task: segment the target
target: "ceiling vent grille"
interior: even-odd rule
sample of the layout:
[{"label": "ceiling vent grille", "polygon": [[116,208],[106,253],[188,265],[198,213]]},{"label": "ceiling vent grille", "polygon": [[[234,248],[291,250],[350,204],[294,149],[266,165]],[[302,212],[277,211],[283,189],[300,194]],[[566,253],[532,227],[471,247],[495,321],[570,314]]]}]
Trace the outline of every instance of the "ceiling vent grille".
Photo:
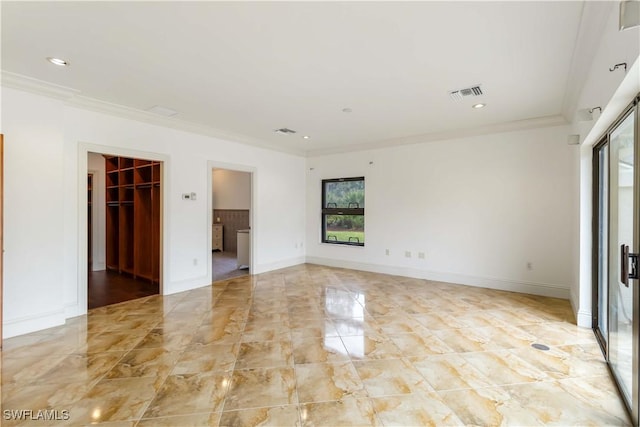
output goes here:
[{"label": "ceiling vent grille", "polygon": [[479,96],[483,94],[483,92],[479,84],[471,87],[467,88],[460,89],[449,92],[450,97],[454,100],[461,100],[467,97],[474,97]]},{"label": "ceiling vent grille", "polygon": [[296,132],[297,131],[287,128],[281,128],[274,130],[274,132],[282,134],[295,134]]}]

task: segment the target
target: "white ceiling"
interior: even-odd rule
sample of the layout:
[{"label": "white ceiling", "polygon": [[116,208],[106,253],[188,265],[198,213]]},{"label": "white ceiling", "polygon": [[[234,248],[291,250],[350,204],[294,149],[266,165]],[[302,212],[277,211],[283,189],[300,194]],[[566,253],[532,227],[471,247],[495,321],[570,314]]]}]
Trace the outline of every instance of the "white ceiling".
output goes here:
[{"label": "white ceiling", "polygon": [[[197,123],[240,140],[269,145],[284,151],[313,154],[391,144],[466,130],[496,128],[512,123],[546,123],[560,120],[572,81],[569,77],[584,5],[583,1],[537,2],[101,2],[2,2],[2,70],[76,89],[80,95],[141,110],[160,105],[180,112],[168,121]],[[447,91],[481,83],[485,95],[452,102]],[[44,60],[51,55],[70,61],[70,67],[59,68]],[[272,130],[285,126],[299,132],[294,135],[275,134]],[[470,106],[479,101],[488,106],[476,111]],[[341,112],[347,106],[352,113]]]}]

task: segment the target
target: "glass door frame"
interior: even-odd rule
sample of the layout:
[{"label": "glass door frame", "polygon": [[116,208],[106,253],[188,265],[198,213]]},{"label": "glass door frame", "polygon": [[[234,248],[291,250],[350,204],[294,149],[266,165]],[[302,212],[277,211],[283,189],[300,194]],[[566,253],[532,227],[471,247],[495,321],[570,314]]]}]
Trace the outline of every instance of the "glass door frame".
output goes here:
[{"label": "glass door frame", "polygon": [[[611,125],[593,148],[592,155],[592,303],[592,328],[601,348],[611,375],[619,390],[620,395],[630,415],[634,425],[639,425],[640,394],[639,389],[640,378],[639,367],[640,315],[640,279],[631,279],[630,285],[633,290],[633,314],[632,333],[634,337],[632,347],[632,393],[630,407],[623,397],[623,392],[620,388],[610,362],[609,347],[609,326],[603,334],[599,327],[599,318],[600,314],[598,284],[600,272],[599,258],[601,247],[598,233],[603,219],[600,216],[600,153],[602,149],[607,151],[606,171],[607,175],[607,186],[611,184],[610,152],[609,154],[611,133],[631,114],[635,114],[634,144],[634,162],[635,166],[633,180],[635,190],[633,212],[633,242],[629,252],[640,253],[640,187],[640,94],[638,94],[616,119]],[[607,188],[607,197],[604,201],[607,207],[607,218],[604,219],[608,238],[603,243],[609,251],[610,223],[610,207],[611,189]],[[603,314],[609,322],[608,302]],[[607,274],[605,293],[609,293],[609,279]],[[604,260],[607,264],[607,272],[613,267],[609,265],[608,255]]]},{"label": "glass door frame", "polygon": [[[606,213],[606,218],[602,219],[600,215],[601,197],[600,189],[602,184],[601,179],[602,178],[600,156],[601,151],[606,150],[607,155],[605,165],[607,177],[605,185],[608,185],[608,175],[609,171],[608,160],[609,141],[608,137],[609,131],[593,146],[592,163],[592,209],[593,213],[592,218],[592,328],[605,358],[608,362],[608,331],[601,331],[599,326],[600,324],[600,309],[599,311],[600,291],[599,286],[601,274],[600,258],[601,252],[601,242],[599,234],[602,223],[606,226],[608,232],[608,193],[604,203],[607,208]],[[605,287],[604,294],[608,296],[608,274],[605,278]],[[605,307],[604,316],[608,321],[608,307]],[[608,237],[603,242],[608,250]],[[608,255],[604,259],[608,264]]]}]

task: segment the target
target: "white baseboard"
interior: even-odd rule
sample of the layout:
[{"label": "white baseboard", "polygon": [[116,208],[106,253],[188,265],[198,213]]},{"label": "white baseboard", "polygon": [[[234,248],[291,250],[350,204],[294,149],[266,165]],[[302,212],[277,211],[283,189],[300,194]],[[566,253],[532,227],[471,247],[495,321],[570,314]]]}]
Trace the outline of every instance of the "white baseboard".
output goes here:
[{"label": "white baseboard", "polygon": [[49,328],[65,324],[66,317],[64,308],[52,311],[23,317],[15,319],[5,320],[3,324],[3,338],[10,338],[16,336],[38,331]]},{"label": "white baseboard", "polygon": [[87,310],[88,309],[81,310],[78,304],[76,303],[72,303],[74,304],[69,304],[65,306],[64,310],[65,316],[66,319],[79,316],[80,315],[86,314]]},{"label": "white baseboard", "polygon": [[579,298],[572,289],[570,295],[570,301],[572,309],[574,313],[575,319],[578,326],[591,329],[592,327],[592,310],[579,309]]},{"label": "white baseboard", "polygon": [[458,273],[442,272],[423,270],[413,268],[364,263],[340,260],[318,257],[306,257],[307,263],[372,272],[444,282],[522,293],[560,298],[565,299],[569,299],[569,288],[559,285],[542,283],[518,281],[486,277],[472,276]]},{"label": "white baseboard", "polygon": [[104,261],[100,262],[95,262],[95,260],[92,264],[92,271],[101,271],[106,270],[106,264]]},{"label": "white baseboard", "polygon": [[202,276],[197,278],[181,281],[168,283],[164,283],[163,290],[163,295],[169,295],[177,293],[191,290],[211,285],[211,280],[206,276]]},{"label": "white baseboard", "polygon": [[303,255],[298,257],[290,258],[283,260],[277,261],[272,263],[260,264],[255,267],[255,271],[251,274],[259,274],[283,268],[291,267],[298,265],[303,264],[307,261]]},{"label": "white baseboard", "polygon": [[577,312],[576,318],[576,322],[578,326],[591,329],[592,327],[592,322],[593,320],[591,311],[588,311],[582,310]]}]

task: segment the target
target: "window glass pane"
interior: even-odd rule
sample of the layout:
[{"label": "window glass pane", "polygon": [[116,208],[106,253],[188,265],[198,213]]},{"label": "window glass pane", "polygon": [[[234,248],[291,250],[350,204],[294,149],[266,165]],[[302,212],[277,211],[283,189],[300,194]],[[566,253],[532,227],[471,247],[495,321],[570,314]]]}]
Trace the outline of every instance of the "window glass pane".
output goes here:
[{"label": "window glass pane", "polygon": [[364,180],[359,180],[357,181],[351,181],[329,182],[325,182],[325,201],[324,208],[364,208]]},{"label": "window glass pane", "polygon": [[364,244],[364,215],[325,215],[325,233],[324,240],[328,242],[355,243]]}]

